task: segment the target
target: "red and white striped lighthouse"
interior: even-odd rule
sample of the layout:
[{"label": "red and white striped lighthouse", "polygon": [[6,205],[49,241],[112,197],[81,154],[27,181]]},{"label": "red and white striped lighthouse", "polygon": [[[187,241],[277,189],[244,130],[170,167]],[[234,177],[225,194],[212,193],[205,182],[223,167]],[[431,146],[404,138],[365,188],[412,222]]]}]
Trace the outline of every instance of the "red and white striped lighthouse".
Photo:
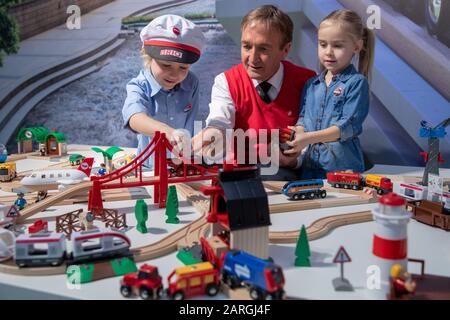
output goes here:
[{"label": "red and white striped lighthouse", "polygon": [[379,198],[379,207],[372,210],[375,223],[375,231],[373,239],[373,254],[375,258],[374,264],[380,268],[381,284],[381,291],[387,293],[389,290],[389,280],[391,268],[394,264],[400,264],[407,271],[407,225],[411,218],[411,214],[405,210],[405,199],[394,193],[390,193]]}]

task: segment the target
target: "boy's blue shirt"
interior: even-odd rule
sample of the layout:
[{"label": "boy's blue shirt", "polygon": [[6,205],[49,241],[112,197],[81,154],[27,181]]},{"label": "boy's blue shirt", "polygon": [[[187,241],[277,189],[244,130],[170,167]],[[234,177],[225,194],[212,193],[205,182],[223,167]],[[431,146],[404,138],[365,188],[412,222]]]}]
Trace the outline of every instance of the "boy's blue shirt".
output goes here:
[{"label": "boy's blue shirt", "polygon": [[356,71],[352,64],[334,78],[327,88],[325,80],[326,70],[319,75],[309,80],[305,86],[302,97],[300,118],[296,124],[304,126],[306,132],[316,131],[328,128],[333,125],[337,126],[340,130],[340,139],[334,142],[314,144],[309,146],[302,163],[302,178],[306,179],[313,178],[326,178],[326,172],[342,170],[351,170],[358,172],[364,172],[364,158],[358,137],[362,132],[362,125],[369,112],[369,85],[367,79]]},{"label": "boy's blue shirt", "polygon": [[[141,70],[138,76],[130,81],[127,85],[127,97],[123,106],[122,112],[125,128],[132,130],[129,126],[129,121],[132,115],[139,113],[145,113],[152,118],[159,121],[167,124],[174,129],[185,129],[193,136],[195,118],[199,109],[199,79],[190,71],[186,78],[178,85],[173,89],[169,91],[164,90],[158,82],[154,78],[150,72],[146,70]],[[137,134],[138,144],[137,154],[140,154],[148,145],[153,138],[142,134]],[[153,155],[145,164],[150,168],[153,168]]]}]

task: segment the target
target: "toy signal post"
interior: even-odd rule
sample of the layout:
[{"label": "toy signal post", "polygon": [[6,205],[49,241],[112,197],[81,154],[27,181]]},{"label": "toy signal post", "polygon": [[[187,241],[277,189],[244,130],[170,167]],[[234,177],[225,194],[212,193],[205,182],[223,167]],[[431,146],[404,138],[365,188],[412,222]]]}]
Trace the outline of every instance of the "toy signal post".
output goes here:
[{"label": "toy signal post", "polygon": [[350,257],[343,246],[341,246],[333,260],[333,263],[339,263],[341,264],[340,269],[340,278],[337,278],[333,279],[333,285],[335,290],[338,291],[353,291],[353,287],[349,281],[349,280],[344,278],[344,263],[352,262]]}]

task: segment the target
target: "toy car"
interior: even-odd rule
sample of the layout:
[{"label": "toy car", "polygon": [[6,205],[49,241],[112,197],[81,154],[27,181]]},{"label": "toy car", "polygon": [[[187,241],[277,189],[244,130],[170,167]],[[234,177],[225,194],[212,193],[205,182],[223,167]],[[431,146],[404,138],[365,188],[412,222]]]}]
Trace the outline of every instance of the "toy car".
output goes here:
[{"label": "toy car", "polygon": [[163,294],[163,290],[162,279],[158,272],[158,268],[154,266],[147,264],[143,264],[140,268],[138,272],[130,273],[124,276],[121,282],[120,293],[125,297],[129,297],[133,295],[139,295],[141,298],[146,300],[151,299],[156,299],[160,298]]}]

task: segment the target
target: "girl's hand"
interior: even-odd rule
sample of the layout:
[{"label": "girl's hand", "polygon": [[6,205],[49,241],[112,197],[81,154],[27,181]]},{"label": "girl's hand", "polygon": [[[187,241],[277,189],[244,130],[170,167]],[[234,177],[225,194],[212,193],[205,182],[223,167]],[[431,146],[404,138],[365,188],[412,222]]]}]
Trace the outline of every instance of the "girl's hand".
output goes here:
[{"label": "girl's hand", "polygon": [[288,128],[296,131],[295,138],[293,141],[286,141],[286,144],[292,148],[283,152],[286,155],[296,155],[296,156],[300,155],[301,151],[309,145],[308,137],[307,133],[304,132],[304,127],[300,126],[295,127],[291,126],[288,127]]}]

